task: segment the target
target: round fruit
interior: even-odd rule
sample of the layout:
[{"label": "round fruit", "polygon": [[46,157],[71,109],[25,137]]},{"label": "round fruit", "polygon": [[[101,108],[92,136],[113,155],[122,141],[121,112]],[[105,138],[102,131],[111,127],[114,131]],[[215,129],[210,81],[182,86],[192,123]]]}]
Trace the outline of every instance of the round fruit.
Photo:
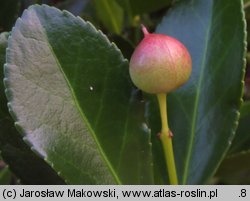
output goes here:
[{"label": "round fruit", "polygon": [[131,78],[134,84],[140,89],[146,92],[155,94],[162,93],[166,93],[171,91],[177,88],[185,83],[189,79],[191,72],[192,67],[192,63],[190,55],[188,51],[184,45],[176,39],[172,37],[161,34],[154,34],[148,33],[147,29],[143,25],[142,29],[144,34],[144,38],[135,50],[131,58],[130,62],[130,66],[129,70]]}]

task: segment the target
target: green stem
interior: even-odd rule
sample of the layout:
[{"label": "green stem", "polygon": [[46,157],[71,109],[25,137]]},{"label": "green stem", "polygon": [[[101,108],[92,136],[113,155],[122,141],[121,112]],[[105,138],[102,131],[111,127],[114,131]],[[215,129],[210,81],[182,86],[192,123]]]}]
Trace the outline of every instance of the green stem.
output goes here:
[{"label": "green stem", "polygon": [[170,182],[171,185],[176,185],[178,184],[178,180],[176,170],[174,156],[172,142],[172,134],[169,128],[168,124],[167,113],[166,94],[157,94],[157,96],[159,104],[161,119],[162,124],[162,128],[160,136],[160,139],[163,147],[165,158],[166,164]]}]

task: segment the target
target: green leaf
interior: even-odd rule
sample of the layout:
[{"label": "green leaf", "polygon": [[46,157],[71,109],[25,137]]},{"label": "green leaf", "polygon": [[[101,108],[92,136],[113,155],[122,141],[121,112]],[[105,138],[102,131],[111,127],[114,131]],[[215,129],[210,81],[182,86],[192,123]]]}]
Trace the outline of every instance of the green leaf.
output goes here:
[{"label": "green leaf", "polygon": [[247,101],[243,102],[243,103],[240,109],[240,116],[241,118],[245,118],[250,115],[250,101]]},{"label": "green leaf", "polygon": [[[3,82],[0,82],[0,146],[1,154],[5,162],[8,163],[9,167],[21,180],[23,184],[64,184],[64,182],[45,161],[32,152],[29,147],[25,144],[20,135],[17,131],[14,126],[14,122],[10,115],[8,111],[7,105],[7,101],[6,97],[4,93],[4,89]],[[5,62],[6,50],[7,44],[7,40],[9,33],[5,32],[5,33],[0,34],[0,79],[3,80],[3,66]]]},{"label": "green leaf", "polygon": [[12,30],[11,29],[16,19],[17,18],[20,1],[16,0],[2,0],[0,3],[0,32]]},{"label": "green leaf", "polygon": [[230,148],[229,154],[236,154],[234,153],[250,150],[250,101],[246,102],[244,102],[240,110],[241,115],[240,118],[239,125],[234,139]]},{"label": "green leaf", "polygon": [[[166,34],[174,37],[183,42],[190,52],[193,63],[193,68],[190,80],[182,87],[168,96],[168,111],[170,128],[173,132],[174,149],[180,183],[185,184],[198,184],[205,183],[214,173],[223,158],[233,139],[239,115],[243,86],[245,49],[246,49],[245,39],[246,39],[244,16],[243,15],[242,1],[214,0],[187,0],[185,1],[180,1],[171,9],[158,27],[156,32]],[[154,134],[160,130],[159,123],[157,127],[159,120],[151,119],[154,123],[150,125]],[[159,112],[154,108],[156,104],[152,103],[150,111]],[[156,159],[158,164],[163,159],[159,157]]]},{"label": "green leaf", "polygon": [[234,155],[229,157],[224,160],[223,161],[218,170],[216,173],[215,177],[220,183],[232,185],[249,185],[250,183],[250,157],[250,152],[244,152],[246,153],[242,153]]},{"label": "green leaf", "polygon": [[152,165],[152,158],[150,138],[150,131],[144,121],[144,103],[138,97],[138,92],[132,88],[128,71],[128,62],[122,57],[121,53],[115,45],[109,42],[107,38],[90,24],[66,11],[62,11],[45,5],[43,6],[33,6],[26,10],[16,24],[11,34],[7,54],[7,64],[5,68],[5,81],[6,91],[9,102],[9,108],[19,128],[32,148],[42,156],[70,184],[153,184]]},{"label": "green leaf", "polygon": [[123,27],[124,15],[122,7],[118,4],[117,4],[115,0],[94,0],[94,3],[97,15],[99,18],[99,19],[108,30],[114,33],[119,34],[120,34]]},{"label": "green leaf", "polygon": [[126,8],[127,12],[130,12],[134,15],[148,13],[159,10],[160,9],[170,5],[171,4],[171,0],[146,0],[148,1],[142,0],[116,0],[117,2],[125,8]]},{"label": "green leaf", "polygon": [[9,185],[11,181],[11,173],[8,168],[7,166],[2,169],[0,169],[0,185]]}]

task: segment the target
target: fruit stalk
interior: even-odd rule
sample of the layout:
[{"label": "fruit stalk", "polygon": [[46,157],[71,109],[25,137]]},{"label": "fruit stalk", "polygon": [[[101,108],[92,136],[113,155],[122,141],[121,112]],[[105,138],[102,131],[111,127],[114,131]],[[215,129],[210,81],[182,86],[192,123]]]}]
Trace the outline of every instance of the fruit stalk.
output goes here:
[{"label": "fruit stalk", "polygon": [[129,73],[132,80],[135,85],[144,92],[157,95],[160,108],[162,127],[162,129],[159,137],[163,147],[167,170],[169,176],[170,184],[178,184],[178,179],[176,171],[172,140],[172,134],[168,126],[167,114],[166,97],[168,93],[178,88],[187,82],[191,74],[192,66],[192,61],[189,53],[186,47],[178,40],[172,37],[161,34],[149,33],[145,26],[142,25],[142,29],[144,36],[143,40],[139,43],[130,59]]},{"label": "fruit stalk", "polygon": [[163,147],[166,164],[167,170],[169,176],[169,180],[171,185],[176,185],[178,184],[178,180],[176,170],[174,155],[172,143],[172,134],[170,130],[168,124],[167,111],[166,96],[168,96],[164,93],[159,93],[161,94],[157,94],[158,101],[159,105],[161,118],[162,128],[161,132],[159,136],[160,139]]}]

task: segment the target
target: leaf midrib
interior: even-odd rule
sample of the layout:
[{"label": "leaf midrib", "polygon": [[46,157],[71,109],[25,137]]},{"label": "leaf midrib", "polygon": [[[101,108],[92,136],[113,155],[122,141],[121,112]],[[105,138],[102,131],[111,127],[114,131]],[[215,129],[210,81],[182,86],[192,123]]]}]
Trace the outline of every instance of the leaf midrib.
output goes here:
[{"label": "leaf midrib", "polygon": [[46,39],[47,44],[57,64],[57,66],[59,70],[62,74],[65,79],[66,82],[68,87],[69,87],[70,92],[76,107],[89,131],[95,142],[97,146],[99,152],[107,166],[111,173],[112,173],[113,177],[118,184],[122,184],[118,176],[114,170],[112,166],[109,162],[99,142],[94,133],[93,129],[87,119],[85,115],[84,115],[78,102],[74,91],[71,86],[69,81],[63,70],[61,65],[57,58],[55,53],[52,47],[49,43],[49,39],[46,33],[47,33],[45,29],[43,27],[39,17],[35,14],[40,24],[40,29],[41,27],[43,34],[44,32],[44,36]]},{"label": "leaf midrib", "polygon": [[211,19],[207,29],[205,40],[204,54],[203,55],[201,65],[201,72],[198,83],[197,92],[195,98],[193,113],[192,117],[191,132],[188,149],[187,152],[186,158],[186,162],[184,168],[183,179],[182,183],[185,184],[186,184],[188,177],[189,168],[190,162],[192,156],[193,144],[194,146],[195,131],[198,114],[198,111],[199,101],[201,93],[201,89],[202,81],[204,77],[205,66],[207,58],[208,47],[211,29],[212,25],[213,11],[213,5],[210,7],[212,8],[211,13]]}]

